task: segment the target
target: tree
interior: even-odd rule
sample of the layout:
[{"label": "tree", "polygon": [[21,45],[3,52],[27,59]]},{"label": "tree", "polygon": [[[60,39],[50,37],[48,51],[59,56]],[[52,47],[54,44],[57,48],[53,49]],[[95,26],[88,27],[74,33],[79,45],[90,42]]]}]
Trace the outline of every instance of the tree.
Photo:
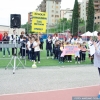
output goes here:
[{"label": "tree", "polygon": [[88,7],[87,18],[87,22],[86,31],[88,31],[93,32],[94,30],[94,0],[89,0]]},{"label": "tree", "polygon": [[79,9],[78,2],[79,1],[75,0],[73,12],[72,18],[71,31],[75,37],[78,33],[78,24],[79,12],[78,13]]},{"label": "tree", "polygon": [[21,28],[25,28],[25,31],[28,33],[32,32],[31,31],[31,23],[30,25],[27,21],[27,23],[23,25],[21,25]]}]

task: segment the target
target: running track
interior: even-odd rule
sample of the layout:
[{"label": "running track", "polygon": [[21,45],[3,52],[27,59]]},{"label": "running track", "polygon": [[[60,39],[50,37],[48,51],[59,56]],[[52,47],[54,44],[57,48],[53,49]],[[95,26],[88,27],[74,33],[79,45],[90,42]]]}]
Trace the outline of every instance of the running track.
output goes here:
[{"label": "running track", "polygon": [[100,88],[100,86],[98,85],[94,86],[83,87],[75,88],[70,89],[72,88],[69,89],[61,90],[50,91],[38,92],[28,93],[14,94],[0,95],[0,100],[72,100],[72,97],[75,96],[81,96],[82,97],[87,96],[91,97],[90,96],[94,97],[98,97],[97,96],[99,92]]}]

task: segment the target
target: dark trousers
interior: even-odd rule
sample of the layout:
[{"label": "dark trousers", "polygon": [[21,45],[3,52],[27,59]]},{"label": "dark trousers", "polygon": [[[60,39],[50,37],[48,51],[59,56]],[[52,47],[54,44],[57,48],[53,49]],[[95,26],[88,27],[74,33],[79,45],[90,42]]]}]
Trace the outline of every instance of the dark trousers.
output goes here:
[{"label": "dark trousers", "polygon": [[80,51],[80,62],[82,59],[82,51]]},{"label": "dark trousers", "polygon": [[100,76],[100,68],[98,66],[98,70]]},{"label": "dark trousers", "polygon": [[58,57],[59,57],[59,62],[64,62],[64,58],[63,56],[62,58],[60,53]]},{"label": "dark trousers", "polygon": [[19,51],[21,57],[22,55],[22,48],[20,48],[20,53]]},{"label": "dark trousers", "polygon": [[12,48],[12,55],[16,55],[15,54],[17,55],[17,48]]},{"label": "dark trousers", "polygon": [[35,51],[34,54],[34,60],[37,61],[36,59],[38,56],[38,61],[40,61],[40,51]]},{"label": "dark trousers", "polygon": [[22,50],[22,57],[25,57],[25,51],[27,50],[23,49]]},{"label": "dark trousers", "polygon": [[59,54],[56,50],[54,54],[54,59],[58,59],[58,56]]},{"label": "dark trousers", "polygon": [[54,55],[52,54],[52,50],[51,49],[47,49],[47,57],[50,56]]},{"label": "dark trousers", "polygon": [[43,49],[43,42],[41,42],[40,47],[40,49],[44,50]]},{"label": "dark trousers", "polygon": [[32,51],[30,52],[31,60],[34,60],[34,51]]},{"label": "dark trousers", "polygon": [[32,50],[28,50],[28,59],[33,60],[32,57],[33,53],[32,55]]},{"label": "dark trousers", "polygon": [[85,61],[86,57],[86,54],[82,53],[82,61]]},{"label": "dark trousers", "polygon": [[78,62],[80,61],[80,59],[77,55],[77,57],[75,57],[75,61]]},{"label": "dark trousers", "polygon": [[92,55],[91,58],[91,62],[93,65],[94,61],[94,55]]},{"label": "dark trousers", "polygon": [[53,43],[53,53],[55,53],[55,49],[54,51],[55,45]]},{"label": "dark trousers", "polygon": [[67,58],[68,56],[68,61],[72,61],[72,55],[68,55]]}]

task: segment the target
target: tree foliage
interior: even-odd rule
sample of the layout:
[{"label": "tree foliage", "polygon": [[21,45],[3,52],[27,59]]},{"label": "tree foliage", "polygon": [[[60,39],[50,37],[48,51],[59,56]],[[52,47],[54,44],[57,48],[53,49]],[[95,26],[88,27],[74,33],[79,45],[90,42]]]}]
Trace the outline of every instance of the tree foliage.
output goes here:
[{"label": "tree foliage", "polygon": [[73,12],[72,18],[71,31],[73,34],[74,35],[76,36],[78,33],[78,24],[79,14],[78,10],[79,11],[78,1],[76,0],[75,0]]},{"label": "tree foliage", "polygon": [[93,32],[94,30],[94,0],[89,0],[88,7],[87,18],[87,22],[86,31],[88,31]]},{"label": "tree foliage", "polygon": [[31,31],[31,24],[29,24],[28,22],[25,24],[21,25],[21,28],[25,28],[25,31],[28,33],[32,32]]}]

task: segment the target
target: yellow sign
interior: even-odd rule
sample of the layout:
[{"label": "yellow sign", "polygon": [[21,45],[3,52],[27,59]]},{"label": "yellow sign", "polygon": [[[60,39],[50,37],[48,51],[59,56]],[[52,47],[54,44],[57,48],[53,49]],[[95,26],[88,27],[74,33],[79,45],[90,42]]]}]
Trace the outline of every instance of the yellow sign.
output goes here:
[{"label": "yellow sign", "polygon": [[36,32],[39,33],[40,32],[45,33],[46,32],[46,28],[47,18],[47,13],[45,12],[33,12],[32,15],[32,32]]}]

